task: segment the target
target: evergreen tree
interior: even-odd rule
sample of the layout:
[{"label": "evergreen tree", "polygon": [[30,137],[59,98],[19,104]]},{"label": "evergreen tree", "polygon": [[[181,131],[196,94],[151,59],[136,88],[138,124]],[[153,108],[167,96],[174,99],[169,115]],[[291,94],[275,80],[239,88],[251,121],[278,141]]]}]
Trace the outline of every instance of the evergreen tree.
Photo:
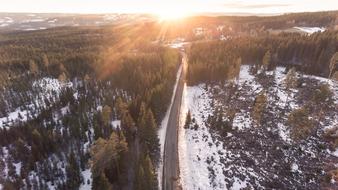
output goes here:
[{"label": "evergreen tree", "polygon": [[102,118],[105,125],[109,125],[111,120],[111,116],[112,110],[110,106],[106,105],[105,105],[102,110]]},{"label": "evergreen tree", "polygon": [[296,87],[298,82],[297,79],[297,75],[295,69],[296,68],[291,68],[288,72],[285,79],[285,83],[287,94],[286,103],[285,101],[285,105],[286,107],[289,103],[289,101],[288,100],[291,92],[290,91],[291,88],[295,88]]},{"label": "evergreen tree", "polygon": [[332,57],[330,61],[329,70],[330,70],[329,77],[329,78],[333,78],[332,77],[335,72],[336,68],[338,64],[338,52],[336,52]]},{"label": "evergreen tree", "polygon": [[103,129],[103,131],[104,137],[108,137],[111,132],[111,130],[110,126],[112,110],[110,106],[107,105],[103,107],[102,111],[101,115],[102,113],[102,119],[104,124]]},{"label": "evergreen tree", "polygon": [[122,130],[124,133],[126,137],[128,142],[131,142],[135,137],[136,133],[136,129],[135,124],[133,119],[127,110],[122,116],[121,121],[121,126]]},{"label": "evergreen tree", "polygon": [[295,88],[297,85],[297,76],[295,68],[291,68],[288,72],[285,79],[286,89]]},{"label": "evergreen tree", "polygon": [[67,189],[78,189],[81,183],[81,176],[78,163],[73,152],[71,152],[68,158],[68,164],[66,168],[67,182]]},{"label": "evergreen tree", "polygon": [[49,74],[49,60],[46,54],[44,53],[42,56],[42,62],[48,74]]},{"label": "evergreen tree", "polygon": [[192,121],[191,114],[191,113],[189,109],[187,114],[185,123],[184,128],[188,129]]},{"label": "evergreen tree", "polygon": [[254,105],[252,113],[252,116],[258,125],[259,123],[260,125],[261,121],[266,105],[267,99],[264,91],[263,91],[259,93],[255,99]]},{"label": "evergreen tree", "polygon": [[92,147],[91,152],[92,160],[91,158],[92,167],[93,179],[95,179],[99,177],[102,178],[102,176],[103,172],[106,176],[107,175],[106,171],[114,171],[117,175],[118,176],[110,175],[110,178],[114,178],[111,180],[119,180],[120,175],[119,177],[120,160],[122,156],[127,150],[127,144],[124,138],[120,138],[115,134],[117,133],[113,132],[108,140],[107,140],[100,138],[96,141]]},{"label": "evergreen tree", "polygon": [[99,176],[95,177],[93,177],[92,190],[113,190],[112,185],[109,181],[105,174],[102,172]]},{"label": "evergreen tree", "polygon": [[151,155],[152,160],[156,161],[157,159],[156,157],[159,153],[159,149],[160,145],[159,144],[159,140],[157,134],[157,127],[155,119],[153,114],[151,110],[149,108],[146,115],[146,128],[142,136],[144,137],[144,140],[150,152],[150,157]]},{"label": "evergreen tree", "polygon": [[288,117],[288,124],[292,127],[291,130],[291,136],[294,140],[298,141],[307,138],[311,134],[314,127],[315,127],[313,121],[309,119],[308,114],[308,110],[304,107],[302,107],[291,112]]},{"label": "evergreen tree", "polygon": [[144,173],[144,178],[146,185],[146,189],[153,190],[157,189],[157,185],[156,176],[154,172],[154,168],[151,161],[149,156],[147,154],[144,160],[143,158],[143,164],[142,162]]},{"label": "evergreen tree", "polygon": [[30,73],[35,74],[37,74],[39,70],[37,65],[34,60],[30,60],[29,63],[29,69]]},{"label": "evergreen tree", "polygon": [[146,189],[146,183],[144,174],[144,170],[142,166],[143,165],[140,165],[137,171],[136,182],[136,190],[142,190]]},{"label": "evergreen tree", "polygon": [[262,61],[262,66],[264,71],[267,71],[270,67],[272,59],[270,50],[268,50],[265,54]]}]

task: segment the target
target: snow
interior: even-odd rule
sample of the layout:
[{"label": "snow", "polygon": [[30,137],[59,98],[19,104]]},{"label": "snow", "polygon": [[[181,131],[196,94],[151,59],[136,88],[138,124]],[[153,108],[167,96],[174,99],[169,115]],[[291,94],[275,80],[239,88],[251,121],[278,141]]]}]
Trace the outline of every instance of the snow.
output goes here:
[{"label": "snow", "polygon": [[185,42],[185,39],[183,38],[178,38],[176,39],[171,43],[168,45],[172,48],[177,48],[175,49],[180,48],[181,48],[185,45],[189,43],[190,42]]},{"label": "snow", "polygon": [[327,84],[330,88],[330,89],[333,93],[333,99],[335,104],[338,104],[338,82],[332,79],[325,78],[311,75],[305,75],[302,77],[314,79],[320,82],[320,83]]},{"label": "snow", "polygon": [[286,126],[281,123],[278,123],[277,126],[279,134],[282,140],[284,140],[286,142],[291,142],[290,133],[290,132]]},{"label": "snow", "polygon": [[[45,107],[44,103],[41,99],[47,98],[48,99],[56,97],[60,94],[61,90],[62,89],[66,87],[72,87],[72,82],[64,83],[61,82],[57,79],[45,77],[36,81],[34,81],[32,85],[34,89],[35,90],[39,91],[39,94],[37,95],[35,100],[32,100],[40,107]],[[9,126],[18,121],[22,121],[23,122],[28,121],[30,117],[35,116],[39,113],[37,113],[34,115],[29,115],[32,114],[28,111],[35,106],[32,102],[31,104],[27,105],[28,109],[25,109],[21,107],[16,108],[15,110],[9,113],[7,117],[4,117],[0,118],[0,128],[7,126]],[[64,116],[69,110],[69,108],[68,107],[63,107],[65,108],[61,108],[61,112]]]},{"label": "snow", "polygon": [[239,129],[237,130],[241,130],[252,127],[253,126],[253,122],[251,118],[249,113],[245,112],[239,112],[238,114],[237,112],[233,121],[233,127]]},{"label": "snow", "polygon": [[315,33],[316,32],[324,32],[326,29],[323,27],[294,27],[294,28],[306,33],[311,34]]},{"label": "snow", "polygon": [[235,180],[233,186],[229,189],[234,190],[239,190],[243,188],[246,188],[247,187],[247,183],[244,181],[243,181],[240,179],[236,177],[235,176]]},{"label": "snow", "polygon": [[22,164],[20,161],[19,163],[12,164],[15,166],[15,170],[17,175],[20,176]]},{"label": "snow", "polygon": [[52,185],[52,181],[51,183],[50,181],[46,183],[48,187],[49,190],[55,190],[56,189],[54,185]]},{"label": "snow", "polygon": [[[168,121],[171,108],[174,100],[174,95],[175,97],[178,82],[182,72],[183,66],[184,65],[181,65],[177,73],[176,77],[176,81],[174,87],[172,96],[170,104],[167,111],[166,112],[165,116],[162,121],[160,127],[158,131],[158,134],[160,146],[160,158],[163,158],[164,148],[165,139],[167,128]],[[159,165],[157,169],[159,189],[161,190],[162,189],[162,185],[163,164],[163,160],[161,159],[159,163]]]},{"label": "snow", "polygon": [[108,14],[103,16],[103,20],[108,21],[113,21],[118,19],[119,17],[119,15],[114,14],[110,15]]},{"label": "snow", "polygon": [[338,157],[338,147],[335,151],[331,152],[332,155],[336,157]]},{"label": "snow", "polygon": [[97,111],[102,111],[102,106],[97,106]]},{"label": "snow", "polygon": [[8,17],[3,17],[5,18],[0,19],[0,27],[4,27],[8,26],[12,23],[14,22],[12,18]]},{"label": "snow", "polygon": [[36,22],[41,22],[45,21],[45,20],[41,18],[37,18],[35,19],[30,19],[22,21],[22,23]]},{"label": "snow", "polygon": [[194,28],[193,31],[195,35],[195,36],[199,36],[203,35],[205,31],[204,28],[200,27],[196,27],[198,28]]},{"label": "snow", "polygon": [[[87,169],[81,172],[83,177],[84,181],[79,188],[79,190],[91,190],[92,188],[92,173],[90,169]],[[89,184],[86,182],[89,181]]]},{"label": "snow", "polygon": [[299,168],[297,164],[296,163],[292,163],[291,167],[291,171],[294,173],[299,172]]},{"label": "snow", "polygon": [[45,92],[52,91],[58,91],[60,90],[62,86],[61,82],[57,79],[50,78],[44,77],[46,78],[43,78],[34,82],[33,85],[33,87],[39,87],[45,90]]},{"label": "snow", "polygon": [[20,110],[20,108],[18,108],[18,109],[8,114],[8,117],[6,117],[0,118],[0,128],[4,127],[6,123],[7,124],[11,123],[11,121],[27,121],[27,111],[25,110]]},{"label": "snow", "polygon": [[66,106],[62,108],[61,109],[61,113],[63,116],[70,112],[69,105]]},{"label": "snow", "polygon": [[52,19],[54,20],[49,20],[48,23],[54,23],[58,21],[58,19]]},{"label": "snow", "polygon": [[111,123],[111,124],[115,130],[116,129],[119,128],[121,125],[121,120],[113,120]]},{"label": "snow", "polygon": [[277,96],[279,99],[277,103],[276,103],[279,108],[284,108],[287,102],[291,109],[295,109],[299,107],[295,102],[295,95],[297,91],[298,90],[292,89],[291,88],[288,92],[286,89],[284,79],[285,81],[286,75],[285,73],[284,75],[285,68],[283,67],[277,67],[275,71],[275,79],[276,87],[275,85],[272,89],[273,92],[277,92]]},{"label": "snow", "polygon": [[240,67],[242,68],[241,69],[239,74],[238,83],[241,85],[246,84],[250,84],[252,86],[252,90],[255,92],[259,92],[262,88],[262,86],[258,83],[255,80],[255,76],[250,74],[249,69],[250,71],[250,66],[248,65],[244,65]]},{"label": "snow", "polygon": [[[213,115],[213,110],[222,103],[222,93],[225,93],[222,88],[216,85],[207,89],[205,85],[201,84],[196,86],[185,86],[184,88],[182,104],[180,116],[179,141],[178,145],[179,151],[180,179],[180,183],[183,189],[237,189],[257,187],[263,188],[261,182],[270,170],[259,170],[235,164],[237,159],[245,159],[254,155],[249,151],[243,151],[244,147],[240,150],[232,150],[222,147],[228,147],[223,142],[216,132],[211,133],[206,125],[206,121],[209,115]],[[274,81],[269,81],[271,85],[265,88],[267,97],[267,106],[272,112],[281,117],[274,118],[267,130],[279,135],[280,140],[286,144],[290,144],[293,142],[290,134],[290,127],[287,123],[287,114],[301,106],[297,98],[298,89],[286,89],[285,80],[286,76],[284,67],[277,67],[275,71],[266,72],[266,75]],[[252,102],[250,99],[255,97],[263,88],[256,76],[250,74],[250,66],[242,65],[238,79],[231,82],[237,84],[239,91],[238,100]],[[250,108],[244,110],[242,105],[236,112],[233,122],[233,129],[237,130],[232,133],[227,133],[226,138],[238,140],[237,134],[242,134],[247,131],[255,130],[253,121],[250,115]],[[314,78],[320,83],[325,83],[329,85],[334,94],[334,100],[337,101],[338,87],[338,83],[332,80],[308,75],[302,75],[303,78]],[[184,128],[185,121],[188,109],[198,125],[197,130]],[[299,160],[294,160],[290,163],[290,169],[293,173],[302,174],[300,166],[304,164]],[[326,119],[325,125],[332,127],[336,125],[338,121],[338,114],[335,114]],[[310,144],[302,148],[308,157],[314,158],[317,156]],[[327,151],[338,158],[338,148],[333,152]],[[286,110],[284,105],[289,105],[286,113],[281,111]],[[255,158],[254,163],[258,164],[259,160]],[[257,129],[259,135],[261,129]],[[300,78],[300,73],[296,75]],[[267,152],[265,157],[269,157]],[[258,142],[260,145],[263,141]],[[220,100],[216,98],[220,96]]]},{"label": "snow", "polygon": [[[7,148],[6,147],[2,147],[3,156],[2,158],[0,157],[5,165],[3,169],[3,175],[5,178],[8,174],[8,168],[6,160],[8,159],[9,152]],[[1,170],[0,173],[1,175]]]},{"label": "snow", "polygon": [[[211,135],[204,124],[204,117],[212,113],[212,109],[210,106],[211,99],[203,87],[203,85],[190,87],[185,86],[184,92],[184,96],[182,103],[180,118],[179,139],[179,153],[180,175],[181,184],[183,189],[225,189],[226,185],[225,179],[222,173],[222,167],[218,151],[224,152],[222,141],[217,146],[213,141]],[[198,130],[194,130],[184,129],[185,118],[188,110],[190,110],[192,117],[196,119],[196,122],[199,126]],[[213,160],[210,164],[215,174],[214,184],[209,177],[209,166],[206,161],[211,159],[212,156]]]}]

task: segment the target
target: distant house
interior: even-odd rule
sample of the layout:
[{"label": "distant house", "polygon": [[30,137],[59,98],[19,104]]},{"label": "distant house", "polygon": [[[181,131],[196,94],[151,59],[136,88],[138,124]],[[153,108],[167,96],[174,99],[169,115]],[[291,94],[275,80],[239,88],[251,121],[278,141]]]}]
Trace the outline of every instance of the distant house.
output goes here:
[{"label": "distant house", "polygon": [[218,25],[220,26],[216,26],[218,27],[216,28],[218,32],[222,32],[225,27],[224,25]]},{"label": "distant house", "polygon": [[205,32],[204,28],[200,27],[195,28],[193,30],[193,34],[194,32],[195,36],[202,36]]}]

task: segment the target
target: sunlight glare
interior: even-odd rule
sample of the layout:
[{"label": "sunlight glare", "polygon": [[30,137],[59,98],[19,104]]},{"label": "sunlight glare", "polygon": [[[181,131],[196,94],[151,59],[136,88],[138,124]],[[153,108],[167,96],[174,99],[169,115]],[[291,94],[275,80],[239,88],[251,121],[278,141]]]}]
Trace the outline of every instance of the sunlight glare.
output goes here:
[{"label": "sunlight glare", "polygon": [[152,11],[154,12],[154,14],[158,16],[160,21],[175,20],[181,19],[186,17],[191,16],[191,12],[188,10],[192,10],[181,4],[164,4],[155,8],[157,9]]}]

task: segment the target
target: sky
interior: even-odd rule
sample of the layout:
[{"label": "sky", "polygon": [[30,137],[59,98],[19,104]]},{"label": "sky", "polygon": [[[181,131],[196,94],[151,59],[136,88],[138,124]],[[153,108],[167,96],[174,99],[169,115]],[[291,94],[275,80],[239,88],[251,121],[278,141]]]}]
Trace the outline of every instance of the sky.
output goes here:
[{"label": "sky", "polygon": [[0,12],[17,12],[54,13],[156,13],[167,12],[181,14],[206,12],[210,13],[214,12],[221,13],[276,13],[299,12],[313,11],[334,10],[338,10],[338,0],[0,0]]}]

